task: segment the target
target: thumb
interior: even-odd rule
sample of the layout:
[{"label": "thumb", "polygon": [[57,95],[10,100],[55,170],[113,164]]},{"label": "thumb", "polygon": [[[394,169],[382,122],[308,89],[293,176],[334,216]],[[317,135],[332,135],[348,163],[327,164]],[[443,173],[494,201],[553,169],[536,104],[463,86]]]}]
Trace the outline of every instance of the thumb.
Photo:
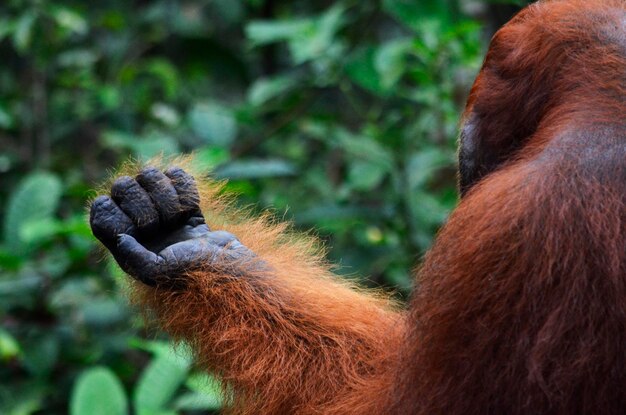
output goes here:
[{"label": "thumb", "polygon": [[118,263],[123,270],[138,280],[148,285],[152,286],[156,286],[156,280],[165,262],[163,258],[148,250],[143,246],[133,237],[127,234],[119,234],[117,240],[117,250],[115,258]]}]

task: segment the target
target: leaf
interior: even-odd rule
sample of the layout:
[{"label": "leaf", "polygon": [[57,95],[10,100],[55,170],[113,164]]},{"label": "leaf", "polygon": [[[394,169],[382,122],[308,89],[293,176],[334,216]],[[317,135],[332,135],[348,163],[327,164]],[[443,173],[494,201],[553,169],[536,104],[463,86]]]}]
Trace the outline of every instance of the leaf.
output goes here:
[{"label": "leaf", "polygon": [[[418,192],[411,193],[409,198],[411,208],[412,218],[417,221],[418,225],[417,229],[425,230],[425,226],[439,226],[446,218],[449,211],[443,204],[443,201],[434,196],[433,194],[424,192],[416,191]],[[428,234],[429,241],[424,247],[428,246],[433,235]]]},{"label": "leaf", "polygon": [[118,108],[121,104],[119,103],[122,101],[121,92],[117,87],[109,85],[102,85],[96,92],[99,106],[104,110],[110,110]]},{"label": "leaf", "polygon": [[88,326],[97,326],[101,327],[108,326],[122,321],[128,315],[123,305],[118,301],[111,299],[91,299],[93,300],[83,303],[81,309],[84,321]]},{"label": "leaf", "polygon": [[283,41],[288,41],[289,49],[295,64],[299,64],[322,56],[331,50],[338,44],[335,34],[342,28],[346,21],[344,14],[346,8],[341,4],[336,4],[320,15],[313,18],[298,19],[285,21],[255,21],[246,26],[246,35],[252,41],[253,45],[261,45]]},{"label": "leaf", "polygon": [[88,49],[72,49],[59,54],[56,59],[59,66],[64,67],[88,67],[94,64],[98,61],[99,57],[97,53],[92,50]]},{"label": "leaf", "polygon": [[376,50],[374,58],[374,66],[378,74],[381,86],[383,90],[390,90],[400,79],[405,72],[406,68],[406,56],[412,45],[411,39],[397,39],[384,44]]},{"label": "leaf", "polygon": [[174,127],[178,125],[180,121],[180,117],[176,109],[172,106],[168,105],[164,103],[154,103],[151,107],[151,115],[156,119],[160,121],[165,125],[169,127]]},{"label": "leaf", "polygon": [[224,147],[229,147],[236,137],[238,131],[236,121],[231,111],[213,102],[197,103],[191,110],[188,115],[189,122],[194,133],[208,144]]},{"label": "leaf", "polygon": [[21,349],[19,344],[15,338],[7,331],[3,329],[0,329],[0,360],[7,361],[16,357],[21,353]]},{"label": "leaf", "polygon": [[353,189],[364,191],[373,190],[382,182],[388,170],[379,164],[359,160],[355,160],[349,167],[348,175],[349,183]]},{"label": "leaf", "polygon": [[59,235],[74,236],[81,236],[90,239],[94,237],[89,226],[81,215],[76,216],[62,221],[52,217],[40,218],[36,218],[26,221],[20,230],[19,235],[20,240],[26,245],[35,245],[49,240]]},{"label": "leaf", "polygon": [[13,43],[15,48],[18,52],[23,53],[27,51],[31,44],[34,28],[34,24],[36,20],[36,15],[32,12],[26,12],[16,21],[13,36]]},{"label": "leaf", "polygon": [[27,220],[21,228],[19,234],[19,238],[24,244],[29,245],[48,239],[58,234],[62,228],[62,222],[54,218],[49,217],[45,218]]},{"label": "leaf", "polygon": [[338,52],[341,47],[339,40],[335,36],[338,31],[342,28],[346,20],[344,15],[345,9],[341,3],[337,3],[313,21],[313,29],[300,38],[296,39],[289,44],[289,48],[296,65],[304,62],[322,57],[333,52]]},{"label": "leaf", "polygon": [[214,377],[203,373],[197,373],[190,376],[184,384],[194,392],[188,393],[178,398],[174,404],[175,408],[181,410],[217,410],[221,408],[223,404],[222,391],[220,384]]},{"label": "leaf", "polygon": [[58,177],[49,173],[33,173],[25,178],[17,187],[8,203],[4,226],[4,239],[8,248],[18,252],[26,250],[28,247],[23,237],[23,232],[28,223],[44,220],[50,220],[55,212],[60,200],[62,189],[62,184]]},{"label": "leaf", "polygon": [[152,414],[156,411],[162,411],[172,398],[185,379],[191,363],[189,358],[171,350],[167,353],[163,354],[157,354],[141,375],[134,394],[134,407],[138,415],[143,415]]},{"label": "leaf", "polygon": [[322,204],[300,212],[295,215],[296,222],[300,225],[321,224],[325,224],[332,221],[341,222],[345,224],[351,223],[356,220],[366,220],[383,216],[388,214],[387,209],[371,208],[356,205],[340,206],[336,204]]},{"label": "leaf", "polygon": [[442,23],[447,23],[451,21],[451,7],[446,0],[430,1],[398,0],[383,0],[383,11],[390,15],[407,26],[417,31],[421,31],[424,21],[429,20],[436,20]]},{"label": "leaf", "polygon": [[107,131],[103,133],[102,140],[108,147],[116,149],[131,150],[135,156],[141,159],[148,159],[160,155],[171,155],[179,152],[178,144],[173,137],[162,133],[157,130],[148,132],[145,136],[139,136],[120,131]]},{"label": "leaf", "polygon": [[260,78],[251,86],[248,92],[248,99],[249,103],[255,106],[260,106],[270,100],[283,94],[298,84],[298,78],[291,75],[283,75],[272,78]]},{"label": "leaf", "polygon": [[171,353],[173,353],[172,346],[171,344],[165,341],[152,341],[140,338],[131,338],[130,341],[130,346],[150,353],[156,356],[163,356],[167,357]]},{"label": "leaf", "polygon": [[49,393],[49,386],[40,381],[32,379],[22,381],[13,381],[0,391],[0,413],[8,415],[31,415],[44,411],[44,402],[45,398]]},{"label": "leaf", "polygon": [[286,21],[264,21],[260,20],[249,23],[245,29],[246,36],[251,40],[254,45],[263,45],[283,41],[294,40],[306,36],[306,34],[314,30],[314,22],[310,19],[295,19]]},{"label": "leaf", "polygon": [[167,156],[175,154],[179,152],[179,147],[175,138],[168,134],[159,130],[155,130],[149,132],[143,136],[140,140],[136,140],[132,148],[134,153],[138,158],[146,160],[162,154]]},{"label": "leaf", "polygon": [[193,391],[199,393],[207,395],[221,395],[221,386],[219,381],[214,377],[205,373],[193,373],[187,380],[185,384],[189,388]]},{"label": "leaf", "polygon": [[383,96],[388,95],[388,91],[383,87],[379,72],[375,66],[375,49],[372,47],[367,47],[359,50],[352,55],[345,66],[344,69],[349,78],[356,84],[369,91]]},{"label": "leaf", "polygon": [[280,159],[260,160],[249,160],[232,162],[217,169],[216,174],[219,178],[238,179],[252,179],[289,176],[296,174],[297,168],[291,163]]},{"label": "leaf", "polygon": [[413,154],[409,159],[407,164],[408,174],[408,190],[413,191],[424,186],[434,175],[439,169],[450,166],[454,163],[450,156],[440,149],[436,147],[432,147]]},{"label": "leaf", "polygon": [[179,89],[180,83],[178,72],[176,68],[169,60],[161,58],[155,58],[148,62],[145,67],[145,71],[149,74],[155,77],[163,89],[167,98],[173,98]]},{"label": "leaf", "polygon": [[221,397],[211,396],[199,393],[188,393],[178,397],[174,403],[174,408],[178,410],[194,411],[205,410],[209,410],[213,411],[221,409],[222,405]]},{"label": "leaf", "polygon": [[122,384],[114,373],[109,369],[105,367],[95,367],[87,370],[81,374],[73,389],[70,404],[70,415],[122,415],[128,413],[128,406],[127,399]]},{"label": "leaf", "polygon": [[341,148],[353,157],[375,163],[388,170],[393,168],[393,156],[391,152],[377,141],[371,137],[364,135],[360,135],[354,134],[344,128],[338,128],[331,139],[335,145]]},{"label": "leaf", "polygon": [[89,28],[87,21],[84,17],[74,10],[64,7],[57,7],[52,10],[52,15],[57,24],[61,27],[71,32],[78,34],[83,35],[87,33]]},{"label": "leaf", "polygon": [[212,171],[218,166],[229,161],[230,159],[230,153],[226,149],[219,147],[206,146],[193,153],[192,165],[195,167],[196,171]]}]

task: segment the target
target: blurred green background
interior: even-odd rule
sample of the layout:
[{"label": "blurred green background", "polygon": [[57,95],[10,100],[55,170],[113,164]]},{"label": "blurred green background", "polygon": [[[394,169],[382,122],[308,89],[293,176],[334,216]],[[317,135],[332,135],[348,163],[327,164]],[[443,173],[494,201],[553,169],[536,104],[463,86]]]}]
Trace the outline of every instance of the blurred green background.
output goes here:
[{"label": "blurred green background", "polygon": [[194,151],[200,169],[229,180],[228,189],[240,194],[240,203],[271,210],[305,230],[313,229],[330,246],[330,256],[347,279],[362,276],[364,284],[387,287],[405,298],[411,286],[411,271],[457,200],[455,185],[456,132],[459,115],[491,34],[517,10],[519,5],[464,0],[207,0],[103,1],[3,0],[0,6],[0,299],[0,414],[18,415],[38,413],[85,415],[213,413],[222,405],[216,381],[194,370],[185,350],[173,351],[166,337],[146,329],[123,295],[124,277],[114,264],[99,253],[86,221],[86,200],[93,195],[93,187],[129,156],[139,159]]}]

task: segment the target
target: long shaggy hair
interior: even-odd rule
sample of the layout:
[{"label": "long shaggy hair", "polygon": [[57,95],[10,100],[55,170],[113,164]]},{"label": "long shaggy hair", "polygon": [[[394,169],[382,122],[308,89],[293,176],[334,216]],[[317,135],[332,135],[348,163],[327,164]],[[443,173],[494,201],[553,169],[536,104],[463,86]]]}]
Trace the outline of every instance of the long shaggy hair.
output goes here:
[{"label": "long shaggy hair", "polygon": [[[431,415],[512,414],[626,414],[626,2],[622,0],[555,0],[538,2],[524,10],[496,34],[470,96],[463,122],[460,175],[463,199],[438,236],[417,276],[416,290],[407,312],[379,293],[366,292],[333,276],[315,239],[293,233],[287,225],[237,209],[222,194],[220,184],[198,178],[204,212],[210,228],[231,231],[269,267],[253,267],[247,275],[235,277],[207,268],[189,273],[186,290],[172,291],[133,284],[131,296],[140,307],[150,310],[160,326],[177,339],[191,343],[200,365],[222,377],[230,412],[241,414],[418,414]],[[123,172],[130,175],[139,168],[131,163]],[[184,159],[173,163],[186,167]]]}]

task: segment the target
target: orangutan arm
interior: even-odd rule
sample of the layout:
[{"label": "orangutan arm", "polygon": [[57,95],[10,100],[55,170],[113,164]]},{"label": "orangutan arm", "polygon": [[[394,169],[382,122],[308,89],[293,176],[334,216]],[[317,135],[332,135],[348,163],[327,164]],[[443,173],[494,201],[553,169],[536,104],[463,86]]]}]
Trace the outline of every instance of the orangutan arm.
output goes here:
[{"label": "orangutan arm", "polygon": [[[231,408],[237,413],[263,414],[314,413],[367,413],[375,399],[363,395],[383,392],[389,381],[392,351],[397,349],[403,330],[403,318],[392,302],[379,295],[365,293],[332,275],[312,239],[291,235],[284,224],[272,224],[268,218],[251,218],[236,212],[219,195],[220,186],[209,182],[199,184],[180,167],[163,171],[150,166],[131,176],[120,176],[112,185],[110,195],[94,199],[91,209],[91,225],[94,233],[110,251],[123,269],[141,283],[135,284],[133,300],[154,312],[161,327],[175,338],[190,343],[202,366],[220,375],[231,398]],[[204,211],[211,226],[206,225]]]}]

